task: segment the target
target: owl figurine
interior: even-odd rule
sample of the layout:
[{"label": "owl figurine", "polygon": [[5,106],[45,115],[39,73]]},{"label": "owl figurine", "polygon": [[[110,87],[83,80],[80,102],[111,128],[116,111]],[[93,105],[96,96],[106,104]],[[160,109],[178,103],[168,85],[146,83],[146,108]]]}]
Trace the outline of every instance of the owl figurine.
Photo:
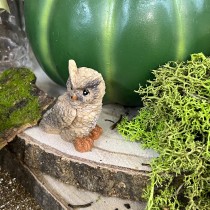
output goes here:
[{"label": "owl figurine", "polygon": [[59,134],[64,141],[73,142],[76,150],[80,152],[86,152],[91,150],[94,144],[94,140],[98,139],[102,132],[102,128],[96,124],[102,109],[102,100],[105,93],[105,83],[103,79],[101,74],[94,70],[93,69],[84,67],[78,68],[74,60],[69,60],[69,77],[67,81],[67,92],[60,96],[54,106],[44,114],[42,119],[39,125],[42,130],[48,133]]}]

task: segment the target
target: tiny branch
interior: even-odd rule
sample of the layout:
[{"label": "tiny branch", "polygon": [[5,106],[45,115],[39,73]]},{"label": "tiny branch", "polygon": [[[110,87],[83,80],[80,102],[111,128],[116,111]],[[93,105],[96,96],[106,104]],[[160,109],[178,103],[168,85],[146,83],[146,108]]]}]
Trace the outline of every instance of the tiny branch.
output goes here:
[{"label": "tiny branch", "polygon": [[116,123],[114,121],[109,119],[106,119],[104,120],[109,122]]},{"label": "tiny branch", "polygon": [[123,115],[121,115],[118,121],[113,124],[110,128],[112,129],[110,130],[114,130],[121,121],[122,121]]},{"label": "tiny branch", "polygon": [[86,204],[76,205],[74,205],[69,203],[68,206],[74,209],[77,208],[85,208],[90,207],[93,203],[94,202],[90,202]]}]

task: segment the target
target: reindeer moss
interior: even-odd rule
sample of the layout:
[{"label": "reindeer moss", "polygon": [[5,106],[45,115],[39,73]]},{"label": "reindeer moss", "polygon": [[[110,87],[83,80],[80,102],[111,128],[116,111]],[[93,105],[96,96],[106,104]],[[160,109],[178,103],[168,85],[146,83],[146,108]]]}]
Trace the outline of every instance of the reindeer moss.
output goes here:
[{"label": "reindeer moss", "polygon": [[144,196],[148,200],[147,210],[177,210],[181,209],[192,210],[206,210],[210,209],[210,58],[205,57],[202,53],[191,55],[191,60],[184,62],[170,62],[153,71],[155,78],[153,81],[149,81],[149,85],[145,88],[141,87],[136,92],[141,95],[144,106],[136,117],[130,121],[126,117],[118,126],[118,130],[124,137],[133,141],[140,141],[145,148],[151,148],[155,150],[159,153],[159,157],[154,159],[151,164],[152,171],[150,175],[150,183],[145,191]]},{"label": "reindeer moss", "polygon": [[11,69],[7,70],[0,74],[0,137],[4,137],[5,133],[8,129],[20,127],[25,124],[32,124],[36,121],[41,118],[41,112],[39,107],[38,98],[35,91],[34,84],[36,79],[34,74],[29,70],[25,68],[20,68],[16,69]]}]

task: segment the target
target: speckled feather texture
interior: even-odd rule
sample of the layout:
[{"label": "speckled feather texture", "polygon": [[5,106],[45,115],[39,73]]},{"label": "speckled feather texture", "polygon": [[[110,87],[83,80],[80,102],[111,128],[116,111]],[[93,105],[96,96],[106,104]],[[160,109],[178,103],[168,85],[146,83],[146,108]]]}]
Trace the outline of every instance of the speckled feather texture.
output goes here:
[{"label": "speckled feather texture", "polygon": [[57,101],[55,105],[49,110],[45,113],[39,125],[41,129],[48,133],[60,134],[63,139],[70,142],[81,141],[83,149],[76,148],[78,151],[83,152],[91,150],[92,146],[86,148],[83,144],[88,138],[88,142],[92,142],[90,139],[91,132],[94,132],[95,127],[97,128],[96,124],[102,109],[102,100],[105,93],[105,83],[103,79],[101,74],[94,70],[90,68],[82,67],[78,69],[74,60],[69,60],[69,78],[67,82],[67,92],[60,96]]}]

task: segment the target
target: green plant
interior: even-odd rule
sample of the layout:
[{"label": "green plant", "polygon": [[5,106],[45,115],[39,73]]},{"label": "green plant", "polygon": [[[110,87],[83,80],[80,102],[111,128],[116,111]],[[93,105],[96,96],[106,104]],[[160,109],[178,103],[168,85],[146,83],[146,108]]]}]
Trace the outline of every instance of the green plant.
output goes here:
[{"label": "green plant", "polygon": [[0,134],[0,149],[5,145],[7,141],[14,132],[12,131],[21,129],[25,127],[31,126],[37,123],[37,121],[41,118],[42,110],[43,109],[40,104],[38,94],[39,92],[35,85],[36,78],[33,72],[26,68],[13,68],[6,70],[0,74]]},{"label": "green plant", "polygon": [[150,175],[150,182],[145,190],[144,197],[148,200],[147,210],[169,209],[204,210],[210,209],[210,58],[205,57],[202,53],[191,55],[191,60],[184,62],[170,62],[153,71],[155,78],[153,81],[149,81],[149,85],[145,88],[141,87],[136,92],[141,95],[144,106],[136,117],[130,121],[126,117],[118,126],[118,130],[123,136],[132,141],[140,141],[145,148],[151,148],[159,153],[159,157],[152,160],[151,165],[152,171]]},{"label": "green plant", "polygon": [[5,122],[0,124],[0,138],[4,134],[5,130],[12,128],[18,127],[24,124],[30,123],[39,120],[41,117],[41,111],[39,106],[38,99],[37,95],[34,93],[34,89],[32,84],[34,84],[36,79],[35,75],[29,69],[25,68],[21,68],[17,69],[9,69],[0,74],[0,118],[1,122]]}]

